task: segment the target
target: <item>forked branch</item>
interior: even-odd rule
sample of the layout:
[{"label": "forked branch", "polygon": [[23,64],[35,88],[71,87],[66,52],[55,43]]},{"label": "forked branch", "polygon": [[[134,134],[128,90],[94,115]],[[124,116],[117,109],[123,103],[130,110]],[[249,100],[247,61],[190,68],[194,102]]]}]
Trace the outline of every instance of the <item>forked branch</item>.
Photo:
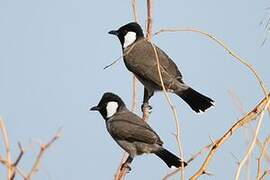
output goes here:
[{"label": "forked branch", "polygon": [[215,144],[211,149],[208,155],[199,169],[190,179],[191,180],[195,180],[202,175],[205,174],[207,168],[210,162],[218,149],[232,136],[234,132],[243,126],[247,124],[253,120],[263,111],[266,106],[268,102],[268,98],[270,98],[270,94],[268,94],[268,96],[261,101],[253,110],[248,113],[234,124],[222,137],[217,140]]}]

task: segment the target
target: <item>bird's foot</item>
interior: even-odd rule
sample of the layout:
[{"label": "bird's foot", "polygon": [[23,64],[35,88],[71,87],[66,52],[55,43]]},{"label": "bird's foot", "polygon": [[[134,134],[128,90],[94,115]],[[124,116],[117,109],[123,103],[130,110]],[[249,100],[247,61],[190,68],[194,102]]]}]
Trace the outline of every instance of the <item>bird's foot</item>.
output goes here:
[{"label": "bird's foot", "polygon": [[121,166],[121,170],[120,168],[121,172],[123,169],[127,169],[127,172],[130,172],[131,171],[131,167],[130,167],[129,163],[123,163]]},{"label": "bird's foot", "polygon": [[144,112],[146,108],[146,110],[147,110],[149,114],[151,113],[153,108],[152,109],[152,105],[151,107],[148,103],[143,103],[141,106],[141,111]]}]

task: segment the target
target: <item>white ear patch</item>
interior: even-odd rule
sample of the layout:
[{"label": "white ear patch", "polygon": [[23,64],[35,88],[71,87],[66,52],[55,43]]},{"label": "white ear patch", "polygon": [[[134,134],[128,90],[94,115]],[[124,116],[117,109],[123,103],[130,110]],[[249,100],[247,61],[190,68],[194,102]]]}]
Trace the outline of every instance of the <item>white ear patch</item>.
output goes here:
[{"label": "white ear patch", "polygon": [[124,37],[124,42],[123,47],[125,48],[133,43],[136,39],[136,33],[131,31],[129,31]]},{"label": "white ear patch", "polygon": [[112,116],[116,113],[118,107],[118,103],[114,101],[109,101],[111,102],[108,102],[106,107],[107,113],[107,118],[111,117]]}]

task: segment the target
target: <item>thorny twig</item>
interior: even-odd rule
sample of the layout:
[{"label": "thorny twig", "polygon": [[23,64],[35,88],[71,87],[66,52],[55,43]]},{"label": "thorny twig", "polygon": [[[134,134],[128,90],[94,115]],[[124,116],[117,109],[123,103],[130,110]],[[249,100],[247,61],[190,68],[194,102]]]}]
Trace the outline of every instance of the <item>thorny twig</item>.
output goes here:
[{"label": "thorny twig", "polygon": [[[216,142],[215,142],[213,143],[212,143],[202,148],[201,150],[190,157],[189,160],[185,161],[188,163],[186,164],[189,164],[193,161],[199,156],[208,150],[215,145]],[[166,180],[175,174],[180,170],[177,169],[175,170],[174,170],[171,172],[165,175],[165,176],[161,179]]]},{"label": "thorny twig", "polygon": [[260,118],[259,118],[255,132],[253,136],[253,138],[252,142],[249,147],[244,157],[240,163],[236,173],[235,179],[238,180],[240,176],[241,170],[241,169],[250,155],[254,148],[256,144],[256,140],[258,136],[262,122],[264,115],[265,110],[267,110],[270,103],[270,98],[267,102],[260,115]]},{"label": "thorny twig", "polygon": [[243,126],[255,119],[264,109],[265,108],[268,101],[268,98],[270,98],[270,94],[268,94],[268,97],[264,98],[253,110],[248,113],[234,124],[223,136],[216,141],[216,145],[212,147],[206,158],[203,163],[199,169],[190,179],[190,180],[194,180],[203,175],[206,170],[208,166],[208,165],[218,149],[232,136],[234,132]]}]

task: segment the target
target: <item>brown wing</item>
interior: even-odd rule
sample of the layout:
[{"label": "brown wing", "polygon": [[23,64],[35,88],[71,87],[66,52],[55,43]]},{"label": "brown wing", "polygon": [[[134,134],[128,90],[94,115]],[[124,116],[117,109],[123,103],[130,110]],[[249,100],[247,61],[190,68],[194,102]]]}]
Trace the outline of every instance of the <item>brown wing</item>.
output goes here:
[{"label": "brown wing", "polygon": [[141,119],[141,118],[134,114],[130,112],[122,112],[124,113],[117,114],[111,119],[107,122],[107,127],[109,132],[112,136],[113,137],[118,140],[126,140],[132,142],[142,142],[150,144],[157,144],[155,143],[162,145],[163,143],[160,139],[159,137],[150,126]]},{"label": "brown wing", "polygon": [[[151,43],[150,43],[144,39],[143,39],[141,40],[140,40],[133,46],[124,51],[124,60],[125,64],[129,70],[139,77],[143,77],[144,79],[153,83],[157,85],[157,86],[161,86],[160,78],[159,78],[157,66],[156,58],[153,47],[152,47]],[[158,54],[161,69],[161,73],[163,78],[164,83],[167,87],[169,85],[175,80],[181,81],[182,76],[176,65],[162,50],[155,46]]]},{"label": "brown wing", "polygon": [[171,58],[162,50],[156,46],[156,47],[158,54],[158,58],[159,56],[161,66],[165,69],[165,71],[174,77],[180,79],[182,79],[182,75],[177,66]]}]

